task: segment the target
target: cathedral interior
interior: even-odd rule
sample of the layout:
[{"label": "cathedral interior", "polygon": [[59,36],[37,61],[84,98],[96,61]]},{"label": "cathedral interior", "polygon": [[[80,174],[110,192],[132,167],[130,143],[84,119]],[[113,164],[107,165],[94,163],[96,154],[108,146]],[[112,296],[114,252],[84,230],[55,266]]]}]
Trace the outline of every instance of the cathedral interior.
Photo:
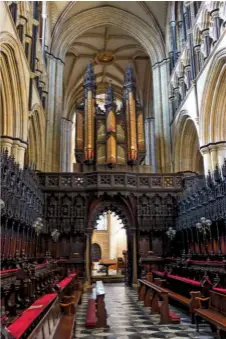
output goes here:
[{"label": "cathedral interior", "polygon": [[0,94],[1,224],[0,242],[1,268],[0,272],[1,294],[0,317],[2,339],[65,339],[80,338],[137,339],[141,338],[226,339],[226,1],[0,1],[0,60],[1,82]]}]

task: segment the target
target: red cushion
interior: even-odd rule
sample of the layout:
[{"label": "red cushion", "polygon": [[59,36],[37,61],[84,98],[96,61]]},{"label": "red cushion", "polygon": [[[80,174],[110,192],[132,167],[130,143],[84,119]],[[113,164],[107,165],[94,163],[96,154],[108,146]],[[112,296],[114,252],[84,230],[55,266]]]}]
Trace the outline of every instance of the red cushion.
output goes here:
[{"label": "red cushion", "polygon": [[214,291],[221,293],[226,294],[226,289],[222,288],[213,288],[213,292]]},{"label": "red cushion", "polygon": [[25,332],[34,321],[44,310],[50,303],[56,299],[57,295],[57,293],[50,293],[52,294],[47,294],[44,296],[35,301],[28,309],[24,311],[24,313],[11,324],[8,328],[12,336],[13,336],[17,339],[19,339]]},{"label": "red cushion", "polygon": [[169,310],[169,314],[170,318],[174,321],[180,321],[180,317],[177,315],[171,310]]},{"label": "red cushion", "polygon": [[165,275],[165,272],[158,271],[154,270],[152,270],[152,273],[158,275],[162,277]]},{"label": "red cushion", "polygon": [[4,274],[16,272],[20,270],[21,269],[11,269],[7,270],[2,270],[1,269],[0,274]]},{"label": "red cushion", "polygon": [[91,327],[91,326],[95,326],[97,321],[96,314],[96,301],[92,299],[91,298],[88,302],[88,308],[86,318],[86,326]]},{"label": "red cushion", "polygon": [[168,278],[170,278],[181,281],[187,283],[191,285],[197,286],[201,286],[201,282],[200,282],[190,279],[182,277],[169,274],[168,273]]},{"label": "red cushion", "polygon": [[36,267],[44,267],[48,266],[48,263],[41,263],[43,264],[38,264],[34,266]]},{"label": "red cushion", "polygon": [[65,288],[65,287],[69,285],[69,284],[72,280],[72,277],[66,277],[66,278],[60,281],[57,285],[60,289],[61,290]]}]

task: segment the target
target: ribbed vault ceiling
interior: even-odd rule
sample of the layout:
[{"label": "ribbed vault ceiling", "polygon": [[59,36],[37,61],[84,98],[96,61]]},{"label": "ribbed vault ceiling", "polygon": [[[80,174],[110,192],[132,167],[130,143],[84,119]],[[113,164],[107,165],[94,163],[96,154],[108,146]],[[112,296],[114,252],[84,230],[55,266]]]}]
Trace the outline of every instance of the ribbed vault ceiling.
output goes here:
[{"label": "ribbed vault ceiling", "polygon": [[[74,41],[72,45],[68,49],[65,60],[64,81],[64,92],[66,101],[81,102],[83,97],[83,85],[84,75],[88,62],[92,59],[94,66],[94,70],[96,75],[97,89],[97,93],[104,93],[110,81],[111,82],[118,98],[122,97],[124,76],[125,70],[129,63],[133,65],[136,77],[137,85],[137,96],[141,103],[143,103],[145,91],[150,75],[150,61],[148,56],[139,44],[131,37],[125,34],[122,30],[109,26],[103,26],[87,32]],[[99,62],[98,57],[106,54],[114,59],[109,62]]]}]

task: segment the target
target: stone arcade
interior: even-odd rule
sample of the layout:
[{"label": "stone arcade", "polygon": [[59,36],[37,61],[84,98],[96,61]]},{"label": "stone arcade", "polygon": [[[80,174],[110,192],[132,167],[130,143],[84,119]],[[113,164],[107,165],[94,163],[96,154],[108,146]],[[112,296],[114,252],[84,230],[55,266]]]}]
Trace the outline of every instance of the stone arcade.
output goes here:
[{"label": "stone arcade", "polygon": [[226,338],[226,80],[226,1],[220,1],[160,1],[107,1],[103,2],[69,1],[2,1],[0,5],[1,22],[0,27],[1,93],[0,99],[1,176],[1,337],[14,339],[81,338]]}]

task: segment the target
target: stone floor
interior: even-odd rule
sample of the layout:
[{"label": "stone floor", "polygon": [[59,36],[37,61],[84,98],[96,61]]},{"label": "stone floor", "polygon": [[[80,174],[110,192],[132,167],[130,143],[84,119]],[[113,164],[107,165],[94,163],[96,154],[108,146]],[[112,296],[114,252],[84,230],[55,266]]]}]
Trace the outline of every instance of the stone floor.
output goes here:
[{"label": "stone floor", "polygon": [[159,325],[159,315],[150,315],[150,311],[148,308],[144,308],[141,303],[137,301],[137,293],[134,289],[126,287],[122,284],[104,284],[106,293],[105,298],[105,303],[108,316],[109,329],[86,329],[85,322],[88,298],[88,294],[84,294],[82,304],[78,307],[76,319],[76,331],[75,338],[92,338],[125,339],[129,338],[132,339],[149,338],[153,339],[166,338],[174,339],[178,338],[209,339],[216,338],[207,324],[200,324],[200,332],[197,334],[195,326],[190,323],[190,320],[186,314],[174,307],[170,306],[174,312],[180,315],[181,319],[181,323],[177,325]]}]

